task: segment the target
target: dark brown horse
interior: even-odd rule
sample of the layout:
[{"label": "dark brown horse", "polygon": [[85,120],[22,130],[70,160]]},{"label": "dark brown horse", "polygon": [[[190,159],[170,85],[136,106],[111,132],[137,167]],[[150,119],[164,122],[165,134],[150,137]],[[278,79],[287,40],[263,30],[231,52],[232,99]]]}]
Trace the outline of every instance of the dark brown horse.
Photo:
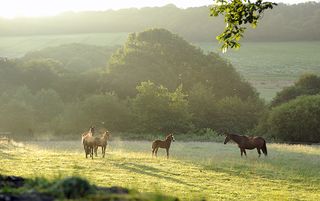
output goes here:
[{"label": "dark brown horse", "polygon": [[261,137],[251,137],[229,133],[225,131],[224,134],[226,137],[224,143],[225,144],[231,140],[238,144],[239,149],[240,147],[241,157],[243,154],[244,153],[247,157],[245,148],[251,150],[256,148],[260,158],[261,154],[261,149],[265,156],[267,156],[267,152],[266,141]]},{"label": "dark brown horse", "polygon": [[175,141],[173,134],[168,134],[165,139],[164,141],[160,140],[157,140],[153,141],[152,146],[152,157],[154,154],[157,158],[157,153],[159,148],[164,148],[166,149],[167,157],[168,159],[169,157],[169,149],[172,141]]},{"label": "dark brown horse", "polygon": [[84,148],[86,159],[89,154],[92,159],[93,159],[93,151],[95,142],[95,138],[93,136],[94,132],[94,128],[92,125],[89,129],[89,131],[82,134],[82,141],[81,139]]},{"label": "dark brown horse", "polygon": [[105,152],[107,144],[107,142],[110,136],[111,135],[109,131],[105,131],[102,135],[101,137],[95,137],[95,143],[94,148],[95,156],[97,156],[97,150],[100,145],[102,148],[102,154],[104,159],[105,155]]}]

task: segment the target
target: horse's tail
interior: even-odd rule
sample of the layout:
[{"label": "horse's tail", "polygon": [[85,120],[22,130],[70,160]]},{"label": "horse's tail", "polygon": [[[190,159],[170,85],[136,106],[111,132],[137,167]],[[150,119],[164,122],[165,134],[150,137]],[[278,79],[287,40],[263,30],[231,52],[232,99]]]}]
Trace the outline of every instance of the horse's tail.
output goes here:
[{"label": "horse's tail", "polygon": [[266,142],[264,139],[264,143],[262,147],[262,150],[265,156],[267,156],[267,151]]}]

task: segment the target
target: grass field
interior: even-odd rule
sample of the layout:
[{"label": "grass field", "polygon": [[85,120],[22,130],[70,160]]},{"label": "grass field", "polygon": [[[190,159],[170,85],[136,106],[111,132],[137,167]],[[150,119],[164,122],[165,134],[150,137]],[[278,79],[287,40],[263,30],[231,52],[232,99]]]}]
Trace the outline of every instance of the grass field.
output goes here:
[{"label": "grass field", "polygon": [[[232,50],[223,55],[219,50],[218,45],[213,37],[213,43],[195,43],[194,45],[201,47],[204,51],[212,51],[217,52],[230,61],[246,80],[253,84],[263,98],[269,101],[284,87],[291,85],[297,80],[300,75],[307,73],[314,73],[320,76],[320,41],[304,42],[243,42],[240,50],[236,51]],[[53,35],[17,36],[0,37],[0,57],[6,57],[11,58],[23,56],[27,52],[41,49],[46,47],[59,45],[69,43],[80,43],[104,46],[109,46],[122,45],[127,39],[128,33],[87,33],[89,34]]]},{"label": "grass field", "polygon": [[151,158],[151,143],[146,141],[111,141],[108,146],[106,158],[86,159],[79,141],[63,141],[61,142],[29,142],[24,144],[8,145],[0,145],[0,174],[23,176],[28,178],[43,177],[50,179],[66,176],[75,175],[89,179],[92,183],[103,186],[116,185],[136,189],[142,192],[157,192],[172,196],[176,196],[183,200],[199,200],[203,198],[210,200],[320,200],[320,146],[315,146],[268,144],[269,157],[258,158],[256,151],[247,151],[248,157],[241,158],[239,150],[235,144],[188,142],[173,142],[171,150],[171,159],[166,160],[164,150],[160,150],[158,158]]}]

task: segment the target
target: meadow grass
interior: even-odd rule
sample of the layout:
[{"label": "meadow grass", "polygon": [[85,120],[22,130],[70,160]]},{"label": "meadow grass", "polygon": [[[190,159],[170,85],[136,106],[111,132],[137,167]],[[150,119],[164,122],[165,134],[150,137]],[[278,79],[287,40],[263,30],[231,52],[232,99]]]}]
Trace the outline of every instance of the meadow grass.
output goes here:
[{"label": "meadow grass", "polygon": [[106,158],[101,158],[101,153],[94,159],[86,159],[80,141],[31,142],[27,142],[22,146],[0,146],[0,174],[21,176],[29,178],[44,177],[48,179],[54,179],[66,176],[80,176],[87,179],[94,184],[105,186],[115,185],[135,189],[143,193],[154,192],[178,197],[182,200],[200,200],[204,198],[208,200],[320,200],[320,146],[315,146],[272,144],[268,144],[269,156],[258,158],[257,151],[247,151],[248,157],[241,158],[239,149],[233,144],[228,144],[204,142],[173,142],[170,152],[171,158],[167,161],[164,150],[159,150],[158,158],[151,158],[151,141],[122,141],[118,140],[108,143]]}]

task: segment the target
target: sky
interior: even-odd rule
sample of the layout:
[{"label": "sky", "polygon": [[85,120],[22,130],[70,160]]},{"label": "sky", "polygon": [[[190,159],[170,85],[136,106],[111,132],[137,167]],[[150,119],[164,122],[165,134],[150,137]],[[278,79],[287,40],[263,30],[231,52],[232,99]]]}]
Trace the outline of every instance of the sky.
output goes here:
[{"label": "sky", "polygon": [[[99,11],[112,9],[116,10],[124,8],[130,8],[134,7],[137,8],[148,7],[163,6],[169,4],[173,4],[181,8],[196,7],[206,5],[210,5],[215,1],[211,0],[0,0],[0,16],[7,18],[12,18],[24,16],[49,16],[56,15],[62,12],[73,11],[75,12],[99,10]],[[293,4],[297,3],[306,2],[310,0],[268,0],[275,2],[282,2],[288,4]],[[320,0],[314,0],[319,2]]]}]

